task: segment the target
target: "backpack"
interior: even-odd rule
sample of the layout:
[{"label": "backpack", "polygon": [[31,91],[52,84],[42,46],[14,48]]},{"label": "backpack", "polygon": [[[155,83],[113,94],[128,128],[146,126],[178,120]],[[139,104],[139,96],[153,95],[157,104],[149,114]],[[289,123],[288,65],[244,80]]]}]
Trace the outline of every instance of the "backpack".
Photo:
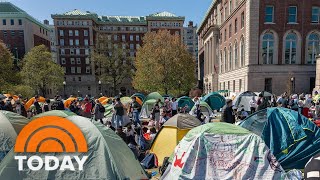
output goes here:
[{"label": "backpack", "polygon": [[104,113],[105,113],[105,108],[101,105],[99,103],[98,107],[99,105],[99,112]]},{"label": "backpack", "polygon": [[169,157],[165,157],[163,161],[162,166],[159,167],[159,172],[162,176],[163,175],[170,163],[169,161]]},{"label": "backpack", "polygon": [[158,167],[158,160],[155,154],[153,153],[149,153],[149,155],[148,153],[142,161],[141,160],[141,165],[146,169],[150,169]]}]

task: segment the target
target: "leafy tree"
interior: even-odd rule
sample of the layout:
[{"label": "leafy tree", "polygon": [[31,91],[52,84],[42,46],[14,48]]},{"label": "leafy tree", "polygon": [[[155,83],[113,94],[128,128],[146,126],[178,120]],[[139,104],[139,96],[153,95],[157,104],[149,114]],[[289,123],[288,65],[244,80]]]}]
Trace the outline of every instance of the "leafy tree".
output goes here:
[{"label": "leafy tree", "polygon": [[7,91],[11,85],[18,83],[20,79],[19,78],[17,75],[17,71],[16,73],[13,69],[13,57],[11,53],[4,43],[1,42],[1,39],[0,42],[0,65],[1,63],[0,70],[0,89],[3,91]]},{"label": "leafy tree", "polygon": [[60,88],[64,79],[64,69],[60,65],[56,64],[52,61],[51,54],[48,50],[46,46],[40,45],[32,48],[30,52],[26,54],[23,60],[24,64],[21,73],[22,78],[24,83],[32,88],[37,91],[41,92],[43,96],[46,96],[46,89],[51,88],[55,91]]},{"label": "leafy tree", "polygon": [[166,31],[150,32],[145,35],[143,39],[144,46],[138,50],[135,65],[137,69],[133,83],[136,90],[149,92],[156,91],[167,94],[179,95],[189,91],[195,84],[196,79],[195,76],[195,67],[196,69],[195,61],[191,54],[187,50],[186,46],[182,43],[180,35],[171,35],[170,32],[165,30]]},{"label": "leafy tree", "polygon": [[96,68],[95,74],[97,75],[98,79],[104,82],[109,82],[111,85],[113,90],[113,94],[116,95],[118,86],[126,80],[130,80],[133,74],[132,57],[129,56],[129,52],[126,47],[128,46],[123,43],[115,43],[108,39],[107,35],[99,34],[97,37],[97,44],[94,51],[93,56],[94,61]]}]

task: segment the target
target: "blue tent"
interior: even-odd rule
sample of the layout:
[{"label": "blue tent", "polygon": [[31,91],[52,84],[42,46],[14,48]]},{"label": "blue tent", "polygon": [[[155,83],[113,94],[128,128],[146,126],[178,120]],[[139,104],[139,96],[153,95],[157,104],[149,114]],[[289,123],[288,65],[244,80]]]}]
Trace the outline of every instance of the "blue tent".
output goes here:
[{"label": "blue tent", "polygon": [[207,103],[211,108],[213,110],[218,110],[224,106],[226,102],[225,98],[218,93],[217,92],[213,92],[213,93],[208,94],[201,100]]},{"label": "blue tent", "polygon": [[136,93],[131,96],[132,97],[137,97],[141,99],[143,102],[145,98],[145,95],[141,93]]},{"label": "blue tent", "polygon": [[295,111],[289,109],[281,108],[269,108],[260,111],[248,117],[244,122],[239,125],[246,129],[260,136],[265,142],[277,159],[281,164],[284,169],[303,169],[310,158],[320,152],[320,129],[312,122],[302,115]]},{"label": "blue tent", "polygon": [[190,97],[186,96],[182,96],[184,97],[181,97],[177,99],[178,105],[178,107],[183,107],[187,104],[189,108],[192,108],[194,106],[194,102],[193,101]]}]

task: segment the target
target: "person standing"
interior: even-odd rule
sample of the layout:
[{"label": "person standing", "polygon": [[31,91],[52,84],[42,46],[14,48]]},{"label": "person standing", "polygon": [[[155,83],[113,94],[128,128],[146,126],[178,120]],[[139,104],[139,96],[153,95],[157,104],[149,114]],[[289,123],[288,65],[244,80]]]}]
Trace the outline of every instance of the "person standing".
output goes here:
[{"label": "person standing", "polygon": [[232,100],[228,99],[230,100],[227,100],[226,104],[222,109],[222,115],[221,117],[223,122],[230,123],[230,124],[234,124],[235,122],[235,117],[233,113],[232,104]]},{"label": "person standing", "polygon": [[62,100],[61,96],[58,95],[56,99],[56,110],[65,110],[63,101]]},{"label": "person standing", "polygon": [[115,122],[116,120],[115,125],[116,127],[114,128],[119,129],[117,128],[122,127],[122,124],[124,112],[123,104],[121,103],[120,98],[117,98],[116,101],[116,103],[114,107],[115,113]]},{"label": "person standing", "polygon": [[16,103],[15,111],[16,113],[25,117],[27,117],[27,113],[23,104],[21,104],[20,100],[17,100]]},{"label": "person standing", "polygon": [[102,105],[98,99],[96,99],[94,109],[93,107],[93,112],[92,114],[94,115],[95,121],[99,121],[98,120],[102,123],[100,124],[104,124],[103,121],[105,109]]},{"label": "person standing", "polygon": [[35,95],[35,99],[33,104],[36,110],[37,115],[38,114],[42,113],[42,109],[38,101],[38,98],[40,97],[36,96]]},{"label": "person standing", "polygon": [[137,102],[136,97],[132,97],[131,110],[134,122],[134,124],[136,127],[139,123],[140,126],[140,119],[141,105]]},{"label": "person standing", "polygon": [[267,102],[266,98],[263,97],[263,94],[259,94],[259,97],[257,103],[258,106],[257,111],[259,111],[263,109],[266,109],[268,106],[268,100]]},{"label": "person standing", "polygon": [[155,121],[155,126],[157,131],[159,131],[160,127],[160,104],[161,100],[159,99],[158,99],[153,108],[153,113],[152,111],[153,117],[153,118]]},{"label": "person standing", "polygon": [[173,98],[172,101],[171,105],[172,111],[172,116],[176,115],[178,111],[178,101],[177,103],[176,98]]},{"label": "person standing", "polygon": [[255,98],[255,96],[253,96],[249,103],[250,105],[250,114],[253,114],[256,110],[257,106],[257,102]]},{"label": "person standing", "polygon": [[13,107],[11,102],[13,98],[10,96],[6,101],[6,102],[4,106],[4,110],[13,112]]},{"label": "person standing", "polygon": [[46,112],[51,110],[50,101],[50,99],[46,99],[46,100],[42,107],[42,112]]},{"label": "person standing", "polygon": [[84,117],[91,118],[91,113],[92,105],[87,97],[86,99],[85,97],[83,108],[82,106],[83,112],[82,114]]}]

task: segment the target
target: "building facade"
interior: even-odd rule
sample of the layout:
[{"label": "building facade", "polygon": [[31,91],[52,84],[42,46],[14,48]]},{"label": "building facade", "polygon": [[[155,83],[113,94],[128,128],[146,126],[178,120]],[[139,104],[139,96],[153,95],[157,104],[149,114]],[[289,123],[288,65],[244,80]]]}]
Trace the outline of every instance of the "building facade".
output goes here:
[{"label": "building facade", "polygon": [[285,91],[300,93],[298,92],[311,92],[315,85],[315,70],[316,54],[319,54],[320,26],[320,1],[314,0],[305,1],[293,0],[285,0],[281,1],[271,0],[266,1],[248,0],[217,0],[212,3],[198,31],[199,39],[199,79],[203,86],[205,92],[209,92],[219,90],[229,90],[233,92],[239,92],[248,90],[257,92],[265,90],[279,95]]},{"label": "building facade", "polygon": [[196,77],[198,74],[198,42],[197,27],[198,26],[194,25],[192,21],[189,21],[189,22],[187,26],[188,27],[184,27],[183,34],[183,39],[184,43],[187,47],[188,51],[192,54],[195,60],[197,66],[196,67]]},{"label": "building facade", "polygon": [[[157,31],[161,29],[169,30],[173,34],[182,34],[183,30],[184,17],[179,16],[166,12],[157,13],[146,16],[99,16],[95,13],[89,12],[83,12],[79,10],[75,10],[62,14],[53,14],[54,24],[57,42],[56,49],[58,53],[58,63],[65,68],[66,91],[71,94],[86,95],[86,94],[95,96],[96,95],[102,93],[108,96],[112,96],[113,91],[110,83],[100,81],[99,85],[99,80],[96,76],[96,72],[91,56],[92,53],[96,44],[96,38],[99,34],[103,34],[107,36],[109,40],[115,44],[123,43],[123,47],[129,50],[130,56],[135,57],[136,51],[142,44],[142,40],[145,33],[152,31]],[[124,95],[131,95],[134,91],[130,79],[126,79],[117,89],[118,93],[120,92]]]},{"label": "building facade", "polygon": [[21,9],[9,2],[0,2],[0,40],[4,42],[11,51],[14,56],[15,56],[15,60],[21,60],[27,52],[28,52],[35,46],[43,44],[50,48],[50,33],[49,29],[47,25],[41,23]]}]

